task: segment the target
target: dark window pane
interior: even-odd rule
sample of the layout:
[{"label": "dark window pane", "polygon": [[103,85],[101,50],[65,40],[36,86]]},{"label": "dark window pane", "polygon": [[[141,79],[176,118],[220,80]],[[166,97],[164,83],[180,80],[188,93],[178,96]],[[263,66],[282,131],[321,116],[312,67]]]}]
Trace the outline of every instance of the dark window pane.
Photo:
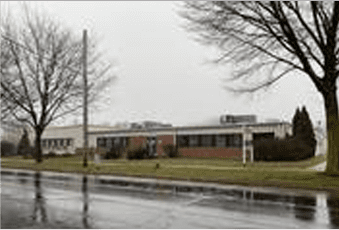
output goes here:
[{"label": "dark window pane", "polygon": [[193,135],[189,136],[189,146],[192,147],[197,147],[199,143],[199,136],[197,135]]},{"label": "dark window pane", "polygon": [[188,147],[189,141],[189,136],[185,135],[178,135],[177,137],[178,145],[181,147]]},{"label": "dark window pane", "polygon": [[238,147],[238,148],[242,146],[242,134],[234,134],[234,147]]},{"label": "dark window pane", "polygon": [[201,138],[201,146],[206,147],[211,147],[212,145],[212,135],[202,135]]},{"label": "dark window pane", "polygon": [[107,138],[106,143],[106,147],[109,149],[111,149],[112,145],[111,138]]},{"label": "dark window pane", "polygon": [[226,139],[226,135],[216,135],[215,140],[216,144],[214,144],[218,147],[226,147],[227,145]]}]

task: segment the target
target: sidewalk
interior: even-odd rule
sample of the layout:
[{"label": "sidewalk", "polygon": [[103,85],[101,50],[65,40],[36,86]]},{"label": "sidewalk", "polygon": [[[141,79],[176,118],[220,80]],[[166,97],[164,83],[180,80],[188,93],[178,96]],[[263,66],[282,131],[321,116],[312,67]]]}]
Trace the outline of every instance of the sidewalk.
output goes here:
[{"label": "sidewalk", "polygon": [[323,171],[321,172],[325,171],[326,167],[326,161],[310,168],[308,169],[319,171]]},{"label": "sidewalk", "polygon": [[[320,192],[318,191],[299,189],[280,188],[272,187],[253,187],[237,185],[226,185],[208,182],[195,182],[189,181],[171,180],[159,178],[144,178],[123,176],[101,175],[86,175],[89,180],[99,184],[108,184],[118,186],[128,186],[145,189],[147,188],[156,189],[164,189],[173,191],[174,193],[179,192],[211,193],[220,194],[226,194],[234,192],[254,192],[274,194],[283,194],[313,196]],[[69,181],[82,181],[84,174],[70,173],[64,173],[45,171],[40,171],[41,179],[45,179]],[[1,175],[11,175],[33,177],[37,172],[29,170],[1,168]]]}]

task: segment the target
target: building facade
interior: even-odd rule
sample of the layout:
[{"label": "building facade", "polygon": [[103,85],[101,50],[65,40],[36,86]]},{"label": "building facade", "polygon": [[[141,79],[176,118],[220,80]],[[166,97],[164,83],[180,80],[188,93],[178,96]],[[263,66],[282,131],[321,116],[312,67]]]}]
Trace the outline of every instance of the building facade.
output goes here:
[{"label": "building facade", "polygon": [[[43,154],[53,153],[58,154],[62,154],[67,153],[74,154],[77,148],[82,148],[84,143],[83,125],[72,125],[70,126],[55,126],[47,127],[44,132],[42,136],[42,140],[41,142]],[[88,132],[96,132],[100,131],[106,132],[116,130],[120,128],[115,126],[92,125],[88,125]],[[88,135],[88,147],[96,148],[96,139],[92,139],[95,137]]]},{"label": "building facade", "polygon": [[291,124],[284,122],[279,123],[265,123],[243,124],[226,124],[222,126],[201,126],[179,127],[173,127],[146,129],[130,129],[110,131],[106,131],[90,132],[91,139],[96,139],[96,146],[109,150],[113,148],[130,145],[140,145],[149,149],[149,155],[152,156],[156,155],[160,156],[165,155],[163,146],[167,144],[171,144],[177,147],[183,157],[206,157],[229,158],[238,158],[242,156],[244,144],[249,152],[253,152],[253,147],[251,143],[254,140],[265,137],[277,138],[282,139],[288,134],[292,135],[292,128]]}]

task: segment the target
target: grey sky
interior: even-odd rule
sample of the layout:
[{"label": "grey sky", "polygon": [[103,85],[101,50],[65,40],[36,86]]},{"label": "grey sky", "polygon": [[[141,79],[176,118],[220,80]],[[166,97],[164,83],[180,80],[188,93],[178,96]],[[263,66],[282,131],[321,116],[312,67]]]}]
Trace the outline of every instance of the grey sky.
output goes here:
[{"label": "grey sky", "polygon": [[[204,47],[192,39],[193,34],[189,34],[182,28],[183,19],[178,16],[176,11],[180,8],[180,2],[144,2],[82,1],[68,2],[64,1],[54,2],[33,2],[29,4],[47,12],[51,17],[71,28],[81,36],[83,29],[88,29],[89,39],[93,33],[99,38],[101,50],[105,51],[105,56],[116,64],[117,81],[106,93],[111,99],[101,105],[99,110],[90,109],[90,123],[99,124],[107,123],[114,124],[118,122],[131,121],[154,120],[178,125],[199,124],[217,124],[220,114],[257,114],[260,121],[269,118],[276,118],[281,120],[290,121],[297,106],[306,105],[314,124],[320,120],[324,123],[324,110],[322,98],[309,79],[304,76],[298,77],[299,72],[282,80],[266,92],[262,91],[250,96],[236,97],[222,88],[223,84],[222,79],[231,75],[231,66],[217,66],[207,62],[218,53],[211,47]],[[5,12],[9,7],[13,12],[19,3],[1,2],[1,11]],[[75,118],[69,118],[65,123],[72,123]]]}]

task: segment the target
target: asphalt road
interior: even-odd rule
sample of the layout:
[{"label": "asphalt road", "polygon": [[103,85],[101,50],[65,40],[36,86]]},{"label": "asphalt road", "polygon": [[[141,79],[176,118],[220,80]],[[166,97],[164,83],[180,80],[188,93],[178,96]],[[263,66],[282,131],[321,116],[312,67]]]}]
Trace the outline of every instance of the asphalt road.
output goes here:
[{"label": "asphalt road", "polygon": [[77,180],[61,180],[44,178],[37,174],[33,177],[12,175],[1,175],[1,228],[8,228],[272,228],[339,228],[339,199],[322,193],[310,196],[258,193],[242,190],[231,190],[227,193],[219,194],[210,193],[176,192],[164,189],[125,187],[114,185],[99,183],[90,177],[81,177]]}]

